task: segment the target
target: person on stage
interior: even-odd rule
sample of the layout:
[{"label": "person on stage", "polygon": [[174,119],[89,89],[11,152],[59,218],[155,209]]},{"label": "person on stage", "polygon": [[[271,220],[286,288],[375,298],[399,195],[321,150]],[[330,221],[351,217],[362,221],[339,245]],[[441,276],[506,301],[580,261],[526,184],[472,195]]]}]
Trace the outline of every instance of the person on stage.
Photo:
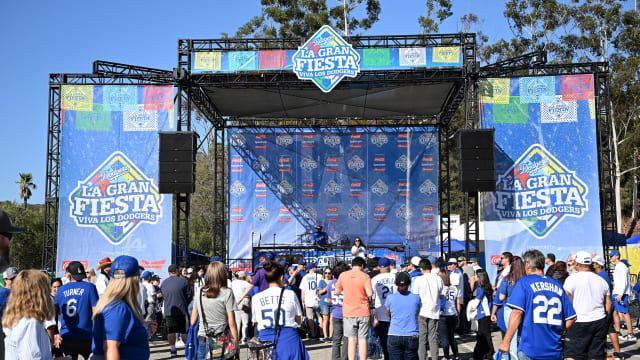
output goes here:
[{"label": "person on stage", "polygon": [[[360,257],[364,259],[368,257],[367,253],[367,249],[366,246],[359,237],[354,238],[354,243],[351,249],[351,252],[352,256],[356,257]],[[373,256],[368,256],[371,257]]]},{"label": "person on stage", "polygon": [[327,233],[323,231],[323,227],[321,225],[317,225],[315,228],[317,232],[313,234],[313,240],[315,245],[320,246],[324,246],[328,245],[328,235]]}]

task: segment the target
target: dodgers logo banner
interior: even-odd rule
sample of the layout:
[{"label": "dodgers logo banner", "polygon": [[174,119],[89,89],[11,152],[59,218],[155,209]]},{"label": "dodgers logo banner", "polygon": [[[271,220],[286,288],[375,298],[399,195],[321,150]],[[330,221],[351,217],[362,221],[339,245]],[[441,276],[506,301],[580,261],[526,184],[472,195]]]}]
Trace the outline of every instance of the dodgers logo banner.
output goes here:
[{"label": "dodgers logo banner", "polygon": [[113,258],[125,254],[136,257],[143,267],[162,276],[166,274],[167,268],[171,261],[172,195],[160,194],[157,187],[158,167],[158,131],[175,131],[173,102],[174,92],[173,86],[123,86],[63,85],[62,90],[62,125],[57,272],[60,276],[64,270],[64,265],[72,261],[82,261],[90,267],[97,267],[99,260],[105,257]]},{"label": "dodgers logo banner", "polygon": [[[560,261],[582,249],[594,254],[602,254],[602,247],[598,179],[597,152],[593,79],[592,75],[551,76],[484,79],[480,85],[484,93],[481,100],[482,128],[495,128],[496,192],[483,194],[484,232],[487,265],[498,263],[501,252],[508,251],[520,256],[527,249],[537,249],[545,253],[554,253]],[[495,266],[487,266],[491,276],[495,275]]]},{"label": "dodgers logo banner", "polygon": [[309,80],[316,84],[323,92],[328,93],[345,77],[355,77],[360,71],[360,54],[353,49],[351,45],[344,40],[334,29],[327,25],[325,25],[318,30],[312,37],[295,52],[292,58],[293,66],[293,70],[300,80]]}]

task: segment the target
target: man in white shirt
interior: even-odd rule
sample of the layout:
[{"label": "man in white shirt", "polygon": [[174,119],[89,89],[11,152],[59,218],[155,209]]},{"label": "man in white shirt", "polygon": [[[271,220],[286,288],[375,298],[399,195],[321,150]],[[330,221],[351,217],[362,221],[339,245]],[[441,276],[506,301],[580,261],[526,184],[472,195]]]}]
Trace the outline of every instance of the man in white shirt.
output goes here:
[{"label": "man in white shirt", "polygon": [[302,306],[305,312],[307,319],[310,338],[315,338],[320,336],[319,331],[315,326],[314,319],[314,315],[318,319],[318,324],[322,324],[322,317],[319,306],[320,298],[317,288],[320,280],[322,279],[322,275],[316,273],[317,268],[317,264],[313,263],[309,263],[307,266],[307,273],[303,278],[300,284]]},{"label": "man in white shirt", "polygon": [[149,330],[149,335],[150,337],[154,335],[157,329],[156,303],[157,295],[154,285],[151,283],[154,273],[149,271],[144,271],[141,276],[142,284],[141,288],[145,288],[146,303],[146,307],[142,309],[145,313],[145,321]]},{"label": "man in white shirt", "polygon": [[388,360],[389,356],[387,348],[387,339],[390,323],[390,322],[385,305],[385,301],[388,296],[396,291],[397,287],[395,284],[395,275],[389,272],[391,263],[390,259],[382,257],[378,262],[379,269],[380,273],[371,279],[372,286],[375,302],[375,311],[374,315],[377,320],[377,324],[374,329],[375,333],[380,339],[380,343],[383,351],[384,359]]},{"label": "man in white shirt", "polygon": [[615,266],[613,277],[613,284],[612,299],[615,312],[614,316],[615,328],[617,332],[620,332],[620,321],[624,320],[627,325],[628,336],[621,336],[621,340],[635,341],[636,337],[634,336],[630,314],[629,315],[628,298],[631,293],[630,278],[630,273],[628,268],[620,259],[620,254],[619,250],[615,249],[609,253],[610,260]]},{"label": "man in white shirt", "polygon": [[108,284],[109,280],[111,265],[112,262],[110,258],[106,257],[99,261],[98,269],[101,273],[97,276],[96,283],[96,288],[100,297],[103,294]]},{"label": "man in white shirt", "polygon": [[495,290],[499,287],[503,279],[507,277],[508,276],[510,271],[510,267],[512,260],[513,255],[509,252],[503,252],[501,256],[501,264],[503,268],[502,272],[500,272],[500,274],[497,279],[494,289]]},{"label": "man in white shirt", "polygon": [[[251,310],[251,305],[249,297],[244,297],[240,302],[238,308],[234,313],[239,337],[244,345],[248,338],[249,314]],[[243,271],[239,271],[237,274],[237,279],[233,281],[231,288],[235,298],[239,301],[242,295],[250,284],[247,280],[247,274]]]},{"label": "man in white shirt", "polygon": [[611,312],[611,298],[608,284],[604,279],[591,271],[592,259],[590,253],[580,250],[576,255],[576,264],[577,273],[573,274],[567,278],[564,284],[564,289],[571,300],[577,316],[576,322],[567,331],[564,354],[569,359],[583,358],[584,353],[590,359],[602,358],[605,350],[607,323],[607,314]]},{"label": "man in white shirt", "polygon": [[440,314],[440,300],[444,298],[443,291],[444,285],[442,279],[438,276],[436,272],[432,272],[432,263],[427,259],[421,259],[419,266],[423,275],[416,278],[413,284],[412,292],[420,296],[422,304],[419,314],[418,322],[420,335],[419,336],[419,350],[418,348],[419,359],[426,359],[427,355],[427,342],[430,350],[432,360],[438,360],[439,339],[438,332],[438,325]]}]

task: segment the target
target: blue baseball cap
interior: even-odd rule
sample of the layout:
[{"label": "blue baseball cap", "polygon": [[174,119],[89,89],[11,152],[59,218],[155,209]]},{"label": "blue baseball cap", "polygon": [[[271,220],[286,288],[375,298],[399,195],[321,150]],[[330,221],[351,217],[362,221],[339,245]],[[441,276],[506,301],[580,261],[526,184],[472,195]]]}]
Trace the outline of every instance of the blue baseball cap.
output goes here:
[{"label": "blue baseball cap", "polygon": [[154,274],[153,272],[149,271],[144,271],[140,277],[145,280],[151,278]]},{"label": "blue baseball cap", "polygon": [[312,262],[308,264],[306,268],[308,270],[312,269],[317,267],[317,264],[313,262]]},{"label": "blue baseball cap", "polygon": [[614,249],[609,252],[608,256],[621,256],[621,254],[619,250],[618,249]]},{"label": "blue baseball cap", "polygon": [[396,265],[396,260],[394,259],[388,259],[390,262],[390,266],[391,266],[395,267]]},{"label": "blue baseball cap", "polygon": [[210,262],[212,263],[214,262],[221,261],[221,257],[219,256],[214,256],[212,257]]},{"label": "blue baseball cap", "polygon": [[428,255],[427,258],[432,265],[435,265],[437,261],[436,257],[432,255]]},{"label": "blue baseball cap", "polygon": [[280,265],[285,268],[286,268],[288,264],[287,261],[283,260],[281,262],[280,260]]},{"label": "blue baseball cap", "polygon": [[[134,276],[139,275],[140,271],[145,269],[139,265],[137,260],[133,257],[125,255],[121,255],[114,259],[111,265],[111,276],[114,278],[122,278]],[[118,271],[118,274],[115,272]]]},{"label": "blue baseball cap", "polygon": [[306,263],[304,259],[300,259],[297,264],[300,265],[305,265]]},{"label": "blue baseball cap", "polygon": [[390,266],[391,264],[390,260],[384,257],[381,257],[378,262],[378,266],[381,268],[385,268]]}]

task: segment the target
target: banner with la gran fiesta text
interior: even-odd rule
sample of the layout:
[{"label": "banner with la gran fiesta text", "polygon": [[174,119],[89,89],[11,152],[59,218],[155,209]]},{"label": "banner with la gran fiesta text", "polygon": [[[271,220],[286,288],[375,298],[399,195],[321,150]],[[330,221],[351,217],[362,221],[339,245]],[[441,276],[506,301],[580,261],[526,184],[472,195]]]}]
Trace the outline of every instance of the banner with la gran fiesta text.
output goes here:
[{"label": "banner with la gran fiesta text", "polygon": [[486,262],[490,276],[494,278],[501,253],[505,251],[518,255],[529,249],[537,249],[545,253],[554,253],[557,260],[566,261],[570,255],[582,250],[602,255],[602,245],[599,194],[597,145],[593,75],[574,75],[483,79],[480,84],[483,94],[481,101],[482,128],[495,128],[496,184],[497,191],[483,194],[483,206]]},{"label": "banner with la gran fiesta text", "polygon": [[158,131],[175,131],[174,110],[174,86],[64,85],[61,90],[62,120],[58,242],[57,249],[57,275],[62,275],[70,261],[80,261],[87,267],[97,267],[99,260],[105,257],[114,258],[123,254],[135,257],[144,268],[164,276],[171,261],[172,196],[158,193]]},{"label": "banner with la gran fiesta text", "polygon": [[367,244],[407,245],[409,254],[421,253],[435,244],[438,231],[437,221],[438,207],[438,136],[436,127],[417,128],[393,128],[365,129],[359,128],[311,129],[233,129],[230,134],[229,161],[229,258],[234,259],[247,259],[252,257],[252,246],[278,244],[298,244],[312,241],[311,233],[316,225],[322,225],[331,242],[352,242],[357,235]]}]

